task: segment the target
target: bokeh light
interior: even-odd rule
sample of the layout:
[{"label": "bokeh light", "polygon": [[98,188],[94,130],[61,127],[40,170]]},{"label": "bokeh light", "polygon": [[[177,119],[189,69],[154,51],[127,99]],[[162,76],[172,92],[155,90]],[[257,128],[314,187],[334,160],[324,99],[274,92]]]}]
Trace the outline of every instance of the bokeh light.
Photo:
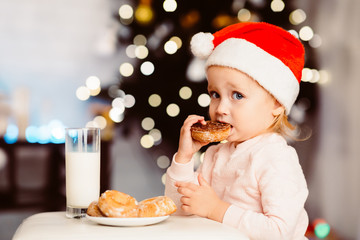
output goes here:
[{"label": "bokeh light", "polygon": [[170,38],[170,41],[172,41],[176,43],[178,49],[182,47],[182,41],[179,37],[175,36],[174,36]]},{"label": "bokeh light", "polygon": [[153,94],[149,96],[148,101],[149,105],[153,107],[157,107],[160,106],[162,100],[161,99],[160,95],[156,94]]},{"label": "bokeh light", "polygon": [[329,234],[331,229],[329,224],[323,219],[315,219],[313,222],[315,236],[321,239],[322,239],[326,238]]},{"label": "bokeh light", "polygon": [[127,46],[125,51],[126,55],[130,58],[134,58],[136,57],[135,52],[137,46],[133,44],[131,44]]},{"label": "bokeh light", "polygon": [[93,121],[95,122],[100,129],[105,129],[105,128],[107,125],[107,119],[106,121],[105,117],[101,116],[96,116]]},{"label": "bokeh light", "polygon": [[310,79],[311,84],[312,83],[317,83],[320,79],[320,74],[318,70],[314,69],[311,70],[312,72],[313,77]]},{"label": "bokeh light", "polygon": [[167,156],[163,155],[161,157],[160,155],[157,159],[157,163],[158,167],[162,169],[166,169],[170,164],[170,160]]},{"label": "bokeh light", "polygon": [[126,4],[122,5],[119,9],[119,16],[123,19],[131,19],[133,17],[133,13],[134,13],[133,9],[130,5]]},{"label": "bokeh light", "polygon": [[54,128],[50,130],[50,142],[55,143],[64,143],[65,141],[65,132],[64,128]]},{"label": "bokeh light", "polygon": [[152,74],[154,72],[155,68],[152,62],[148,61],[147,61],[143,63],[142,63],[140,67],[140,70],[142,74],[148,76]]},{"label": "bokeh light", "polygon": [[123,113],[125,110],[124,102],[123,98],[119,97],[118,97],[114,99],[113,99],[112,103],[112,107],[114,108],[118,108]]},{"label": "bokeh light", "polygon": [[27,142],[31,143],[35,143],[46,144],[52,142],[50,143],[60,144],[65,142],[65,125],[59,120],[55,119],[50,121],[47,125],[43,125],[38,127],[33,125],[28,126],[25,131],[25,138]]},{"label": "bokeh light", "polygon": [[175,117],[179,115],[180,111],[180,109],[178,105],[174,103],[170,104],[169,104],[166,109],[167,114],[171,117]]},{"label": "bokeh light", "polygon": [[189,12],[184,14],[180,19],[180,23],[182,27],[186,29],[190,28],[196,24],[197,23],[198,23],[201,17],[199,11],[194,9],[195,10],[190,10]]},{"label": "bokeh light", "polygon": [[321,84],[327,84],[330,80],[330,73],[326,70],[321,70],[319,71],[320,75],[320,79],[318,83]]},{"label": "bokeh light", "polygon": [[270,5],[273,12],[279,12],[283,11],[285,7],[285,3],[281,0],[274,0],[270,3],[272,4]]},{"label": "bokeh light", "polygon": [[314,48],[317,48],[321,46],[322,45],[322,41],[321,37],[317,34],[314,34],[312,39],[309,40],[309,45]]},{"label": "bokeh light", "polygon": [[37,135],[38,137],[38,128],[35,126],[28,126],[26,129],[25,134],[25,138],[27,142],[32,143],[36,143],[38,140]]},{"label": "bokeh light", "polygon": [[190,88],[186,86],[182,87],[179,91],[179,95],[182,99],[186,100],[191,98],[192,94],[192,92],[191,88]]},{"label": "bokeh light", "polygon": [[147,38],[143,35],[141,34],[139,34],[135,36],[133,40],[134,45],[139,46],[145,46],[147,42]]},{"label": "bokeh light", "polygon": [[46,144],[50,142],[51,136],[51,130],[49,126],[43,125],[38,128],[38,143],[42,144]]},{"label": "bokeh light", "polygon": [[118,13],[120,17],[120,22],[125,25],[128,25],[132,23],[134,18],[134,10],[130,5],[126,4],[123,4],[119,9]]},{"label": "bokeh light", "polygon": [[161,178],[161,181],[163,185],[165,185],[166,179],[166,173],[164,173]]},{"label": "bokeh light", "polygon": [[312,29],[308,26],[305,26],[300,29],[299,34],[300,39],[304,41],[308,41],[312,39],[314,35],[314,33]]},{"label": "bokeh light", "polygon": [[154,141],[154,145],[156,145],[160,144],[162,139],[162,135],[160,130],[153,128],[155,129],[151,129],[149,132],[149,135],[153,137]]},{"label": "bokeh light", "polygon": [[139,4],[135,12],[135,17],[137,21],[141,24],[145,25],[149,23],[153,20],[153,15],[154,15],[153,11],[149,5],[141,4]]},{"label": "bokeh light", "polygon": [[117,123],[121,122],[124,118],[124,110],[119,108],[112,108],[109,112],[109,116],[111,120]]},{"label": "bokeh light", "polygon": [[6,153],[3,149],[0,148],[0,169],[2,169],[6,166],[8,159],[8,157]]},{"label": "bokeh light", "polygon": [[298,32],[292,29],[288,31],[290,32],[288,33],[290,33],[297,38],[299,38],[299,36]]},{"label": "bokeh light", "polygon": [[141,123],[141,125],[143,129],[148,131],[154,128],[155,124],[155,122],[151,117],[147,117],[143,119]]},{"label": "bokeh light", "polygon": [[251,13],[248,9],[242,8],[244,9],[240,9],[237,15],[237,18],[240,20],[238,21],[245,22],[246,22],[250,20],[251,18]]},{"label": "bokeh light", "polygon": [[56,119],[55,119],[51,121],[50,121],[47,127],[49,127],[48,128],[50,132],[50,142],[55,143],[64,143],[65,141],[65,127],[61,121]]},{"label": "bokeh light", "polygon": [[154,144],[154,140],[152,136],[150,135],[145,135],[141,137],[140,142],[141,146],[144,148],[151,148]]},{"label": "bokeh light", "polygon": [[165,0],[163,3],[163,7],[166,12],[174,12],[176,10],[177,6],[177,2],[174,0]]},{"label": "bokeh light", "polygon": [[94,121],[93,120],[88,122],[87,122],[85,126],[87,128],[99,128],[98,124]]},{"label": "bokeh light", "polygon": [[297,9],[293,11],[292,11],[289,16],[289,20],[291,24],[295,25],[299,25],[300,24],[306,20],[306,13],[301,9]]},{"label": "bokeh light", "polygon": [[90,91],[87,87],[83,86],[80,86],[76,91],[76,96],[79,100],[84,101],[88,99],[89,99],[90,95]]},{"label": "bokeh light", "polygon": [[234,22],[234,18],[231,16],[227,14],[218,14],[212,21],[212,26],[217,29],[220,29],[233,23]]},{"label": "bokeh light", "polygon": [[6,134],[5,132],[4,138],[5,142],[9,144],[11,144],[15,143],[18,139],[19,131],[18,127],[14,124],[9,124],[7,127]]},{"label": "bokeh light", "polygon": [[202,107],[208,107],[210,103],[211,99],[209,95],[205,93],[201,94],[198,98],[198,104]]},{"label": "bokeh light", "polygon": [[124,97],[126,95],[124,91],[121,88],[120,90],[118,85],[113,85],[109,87],[108,91],[108,95],[112,98],[120,97]]},{"label": "bokeh light", "polygon": [[316,69],[304,68],[302,71],[302,81],[305,82],[315,83],[324,84],[328,82],[330,77],[328,71],[322,70],[320,70],[320,71]]},{"label": "bokeh light", "polygon": [[127,77],[131,76],[133,74],[134,70],[133,66],[132,65],[132,64],[126,62],[126,63],[121,64],[119,68],[119,71],[122,76]]},{"label": "bokeh light", "polygon": [[98,88],[93,90],[89,89],[90,91],[90,96],[96,96],[101,92],[101,88],[99,86]]},{"label": "bokeh light", "polygon": [[189,80],[193,82],[200,82],[205,80],[206,79],[205,68],[205,61],[201,59],[197,58],[193,58],[190,62],[188,67],[186,71],[186,75]]},{"label": "bokeh light", "polygon": [[141,46],[137,46],[135,49],[135,56],[139,59],[144,59],[148,56],[149,52],[147,48],[148,47],[143,46],[145,45],[139,45]]},{"label": "bokeh light", "polygon": [[176,53],[178,49],[177,43],[174,41],[171,40],[167,41],[164,45],[164,49],[166,53],[171,55],[172,54]]},{"label": "bokeh light", "polygon": [[136,100],[134,96],[130,94],[126,94],[123,101],[124,102],[124,106],[127,108],[130,108],[134,106],[136,102]]},{"label": "bokeh light", "polygon": [[100,86],[100,79],[96,76],[91,76],[86,79],[86,87],[90,90],[95,90],[99,88]]},{"label": "bokeh light", "polygon": [[302,73],[302,81],[304,82],[308,82],[312,79],[313,75],[312,71],[310,70],[312,69],[307,68],[303,68]]}]

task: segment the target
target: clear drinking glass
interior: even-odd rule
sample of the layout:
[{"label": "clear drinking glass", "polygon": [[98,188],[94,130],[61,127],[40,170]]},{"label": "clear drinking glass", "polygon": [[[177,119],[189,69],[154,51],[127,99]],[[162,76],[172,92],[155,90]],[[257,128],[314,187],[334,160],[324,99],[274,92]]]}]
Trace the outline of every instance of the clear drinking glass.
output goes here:
[{"label": "clear drinking glass", "polygon": [[100,194],[100,128],[67,128],[65,132],[66,133],[65,140],[65,158],[66,180],[66,216],[70,218],[80,218],[85,216],[87,208],[91,202],[97,200]]}]

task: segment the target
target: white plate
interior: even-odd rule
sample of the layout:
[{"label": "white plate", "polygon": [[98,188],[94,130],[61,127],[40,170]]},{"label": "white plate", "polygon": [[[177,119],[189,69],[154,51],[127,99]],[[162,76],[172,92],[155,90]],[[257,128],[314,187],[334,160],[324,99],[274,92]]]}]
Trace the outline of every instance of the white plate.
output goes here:
[{"label": "white plate", "polygon": [[87,215],[86,214],[86,218],[93,222],[95,222],[99,224],[113,226],[142,226],[155,224],[163,221],[167,219],[169,216],[154,217],[132,218],[121,218],[101,217],[94,217]]}]

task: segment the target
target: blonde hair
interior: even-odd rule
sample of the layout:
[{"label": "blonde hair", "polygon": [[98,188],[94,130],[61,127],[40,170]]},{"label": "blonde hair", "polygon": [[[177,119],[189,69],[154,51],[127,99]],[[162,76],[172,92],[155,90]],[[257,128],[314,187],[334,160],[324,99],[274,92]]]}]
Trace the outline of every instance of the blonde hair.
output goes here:
[{"label": "blonde hair", "polygon": [[309,135],[303,138],[299,138],[299,127],[290,123],[286,114],[285,115],[285,110],[280,113],[280,114],[275,116],[274,119],[273,123],[269,126],[268,131],[273,132],[275,132],[281,135],[286,138],[290,138],[292,140],[298,141],[302,141],[307,139],[311,136]]}]

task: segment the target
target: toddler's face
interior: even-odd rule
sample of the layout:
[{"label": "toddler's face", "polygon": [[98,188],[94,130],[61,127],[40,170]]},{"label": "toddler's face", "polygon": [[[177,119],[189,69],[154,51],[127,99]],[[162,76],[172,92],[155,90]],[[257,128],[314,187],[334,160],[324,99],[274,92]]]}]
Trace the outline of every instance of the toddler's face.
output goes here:
[{"label": "toddler's face", "polygon": [[208,86],[208,90],[211,100],[209,111],[211,120],[216,121],[225,122],[231,124],[232,126],[228,141],[241,142],[265,132],[272,123],[274,119],[273,112],[282,107],[271,94],[270,94],[254,80],[246,74],[240,71],[228,67],[212,66],[207,69]]}]

